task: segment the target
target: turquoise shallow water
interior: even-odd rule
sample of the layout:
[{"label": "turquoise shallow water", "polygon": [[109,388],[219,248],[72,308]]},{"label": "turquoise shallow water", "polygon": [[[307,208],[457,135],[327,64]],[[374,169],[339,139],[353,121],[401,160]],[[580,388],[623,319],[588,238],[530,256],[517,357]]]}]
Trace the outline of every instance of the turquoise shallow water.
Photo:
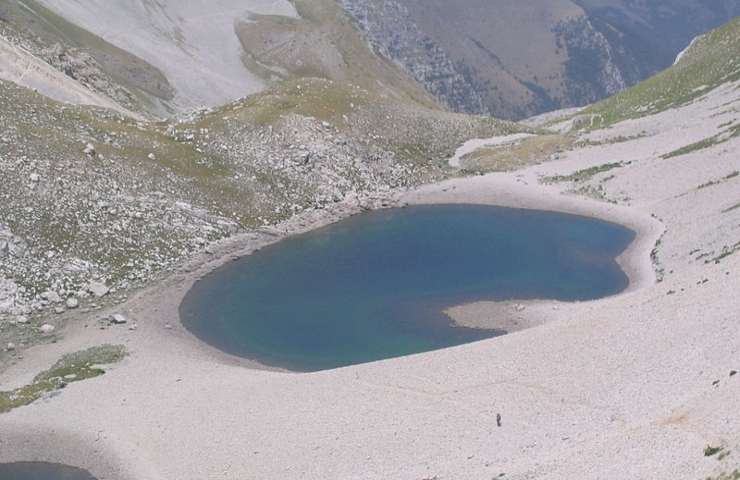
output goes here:
[{"label": "turquoise shallow water", "polygon": [[589,300],[618,293],[628,287],[628,279],[614,259],[633,241],[635,233],[621,226],[585,217],[557,213],[472,205],[434,205],[380,211],[359,215],[322,229],[287,239],[226,265],[197,282],[181,304],[180,313],[184,325],[200,339],[224,351],[269,365],[300,371],[316,371],[428,351],[494,337],[505,332],[455,327],[443,312],[447,307],[480,300],[529,299]]},{"label": "turquoise shallow water", "polygon": [[72,467],[57,464],[34,462],[18,462],[20,463],[0,464],[0,479],[5,480],[97,480],[86,471]]}]

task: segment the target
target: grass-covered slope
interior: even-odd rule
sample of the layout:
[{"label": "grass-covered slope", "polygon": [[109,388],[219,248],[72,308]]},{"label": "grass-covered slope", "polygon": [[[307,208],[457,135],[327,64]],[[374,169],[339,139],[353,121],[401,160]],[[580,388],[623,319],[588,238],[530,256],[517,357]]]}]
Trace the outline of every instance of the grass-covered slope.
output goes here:
[{"label": "grass-covered slope", "polygon": [[593,127],[607,126],[623,120],[645,116],[681,106],[718,87],[729,82],[740,80],[740,16],[724,26],[696,39],[674,66],[632,88],[588,108],[584,113],[593,115]]}]

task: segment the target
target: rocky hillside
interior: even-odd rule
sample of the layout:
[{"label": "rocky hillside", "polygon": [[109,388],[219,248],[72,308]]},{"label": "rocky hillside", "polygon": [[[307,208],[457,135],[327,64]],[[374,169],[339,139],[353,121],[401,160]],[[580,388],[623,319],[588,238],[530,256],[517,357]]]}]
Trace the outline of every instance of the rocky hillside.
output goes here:
[{"label": "rocky hillside", "polygon": [[[18,83],[0,80],[0,254],[0,336],[18,345],[39,328],[48,315],[124,299],[127,291],[150,281],[216,241],[246,230],[257,232],[297,214],[311,215],[338,204],[357,211],[383,202],[390,192],[449,175],[445,159],[467,138],[522,130],[520,126],[492,119],[445,112],[398,67],[374,55],[339,7],[331,1],[294,2],[300,17],[266,16],[256,23],[237,24],[233,38],[250,46],[257,38],[275,43],[252,51],[247,63],[276,72],[266,90],[216,107],[158,120],[145,120],[155,114],[153,95],[109,70],[104,51],[130,55],[107,43],[97,43],[98,51],[53,35],[55,28],[31,36],[22,10],[4,9],[0,43],[8,53],[0,64],[0,74]],[[183,92],[167,71],[141,62],[142,70],[129,71],[133,79],[162,78],[162,92],[171,92],[175,107]],[[105,108],[58,103],[43,93],[70,101],[112,107]]]},{"label": "rocky hillside", "polygon": [[333,1],[220,0],[216,2],[139,0],[113,3],[88,0],[8,0],[0,3],[0,33],[8,47],[0,52],[0,65],[16,64],[18,73],[0,71],[0,78],[18,82],[64,102],[70,97],[58,88],[59,79],[28,66],[40,60],[59,72],[90,90],[96,97],[88,96],[85,103],[108,107],[112,104],[126,110],[150,117],[163,118],[200,108],[214,107],[267,89],[283,80],[311,76],[363,84],[376,79],[385,83],[387,94],[403,92],[429,105],[435,103],[406,74],[370,52],[348,17]]},{"label": "rocky hillside", "polygon": [[732,0],[705,2],[694,0],[639,2],[619,0],[539,0],[532,2],[469,0],[450,2],[439,0],[342,0],[343,5],[352,14],[377,50],[398,62],[440,100],[454,110],[490,114],[505,118],[519,119],[545,111],[587,104],[616,93],[670,65],[678,53],[697,35],[718,26],[740,13],[740,4]]}]

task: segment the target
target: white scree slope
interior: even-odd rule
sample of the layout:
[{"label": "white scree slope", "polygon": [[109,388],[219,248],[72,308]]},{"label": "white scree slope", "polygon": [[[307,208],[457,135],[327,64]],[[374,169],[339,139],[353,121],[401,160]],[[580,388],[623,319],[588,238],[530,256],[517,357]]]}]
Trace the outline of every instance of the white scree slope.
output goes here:
[{"label": "white scree slope", "polygon": [[130,0],[113,2],[105,0],[40,0],[44,5],[73,23],[92,32],[109,42],[140,57],[161,70],[175,89],[174,107],[179,110],[186,110],[207,106],[213,106],[263,90],[264,84],[258,76],[247,70],[242,61],[243,49],[234,31],[235,22],[248,20],[254,14],[297,17],[296,9],[286,0]]}]

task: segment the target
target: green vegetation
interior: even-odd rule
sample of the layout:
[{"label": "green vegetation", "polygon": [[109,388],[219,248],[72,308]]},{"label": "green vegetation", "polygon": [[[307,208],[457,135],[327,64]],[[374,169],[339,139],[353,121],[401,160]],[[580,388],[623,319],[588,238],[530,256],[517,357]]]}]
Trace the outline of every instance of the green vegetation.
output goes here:
[{"label": "green vegetation", "polygon": [[710,137],[697,142],[693,143],[680,148],[661,156],[662,159],[668,159],[676,157],[681,156],[708,148],[716,144],[716,137]]},{"label": "green vegetation", "polygon": [[740,16],[727,24],[701,37],[684,55],[676,65],[624,92],[598,103],[583,112],[594,119],[589,128],[602,128],[624,120],[653,114],[683,105],[709,92],[722,84],[740,79]]},{"label": "green vegetation", "polygon": [[709,457],[713,456],[719,453],[723,450],[723,447],[713,447],[709,445],[707,445],[704,450],[704,456]]},{"label": "green vegetation", "polygon": [[283,82],[267,92],[251,96],[240,105],[244,111],[249,113],[255,123],[260,126],[273,125],[284,116],[295,114],[316,118],[323,121],[342,122],[344,116],[351,114],[356,109],[362,108],[371,101],[371,93],[365,90],[334,82],[315,79],[300,79]]},{"label": "green vegetation", "polygon": [[740,241],[739,241],[733,245],[724,247],[719,255],[709,260],[706,260],[705,263],[716,263],[740,251]]},{"label": "green vegetation", "polygon": [[644,131],[637,134],[627,136],[623,135],[619,135],[614,137],[606,138],[602,140],[596,141],[588,139],[580,140],[573,145],[578,148],[582,148],[592,146],[610,145],[615,144],[624,143],[635,140],[648,137],[648,133]]},{"label": "green vegetation", "polygon": [[696,188],[698,189],[702,189],[721,184],[724,181],[732,179],[739,176],[740,172],[736,171],[735,171],[718,180],[716,180],[710,181],[701,185]]},{"label": "green vegetation", "polygon": [[726,473],[723,473],[713,477],[707,477],[707,480],[740,480],[740,469],[735,469],[734,471]]},{"label": "green vegetation", "polygon": [[740,125],[736,125],[725,130],[718,134],[713,136],[680,148],[662,156],[663,159],[668,159],[688,154],[718,145],[736,137],[740,136]]},{"label": "green vegetation", "polygon": [[616,163],[610,163],[589,168],[577,171],[569,175],[560,175],[542,178],[542,183],[549,184],[567,182],[583,182],[589,180],[596,175],[618,168],[622,168],[625,164],[621,161]]},{"label": "green vegetation", "polygon": [[[521,141],[511,144],[492,147],[483,147],[463,157],[462,161],[464,173],[500,171],[510,171],[541,162],[553,155],[566,150],[572,146],[574,140],[568,136],[548,134],[544,134],[527,138]],[[511,133],[515,133],[517,129],[512,129]]]},{"label": "green vegetation", "polygon": [[125,355],[125,350],[124,346],[103,345],[63,356],[60,360],[49,369],[36,376],[31,384],[9,391],[0,391],[0,413],[5,413],[15,408],[30,404],[47,394],[64,388],[67,384],[93,378],[104,374],[106,372],[99,366],[114,364],[123,359]]}]

